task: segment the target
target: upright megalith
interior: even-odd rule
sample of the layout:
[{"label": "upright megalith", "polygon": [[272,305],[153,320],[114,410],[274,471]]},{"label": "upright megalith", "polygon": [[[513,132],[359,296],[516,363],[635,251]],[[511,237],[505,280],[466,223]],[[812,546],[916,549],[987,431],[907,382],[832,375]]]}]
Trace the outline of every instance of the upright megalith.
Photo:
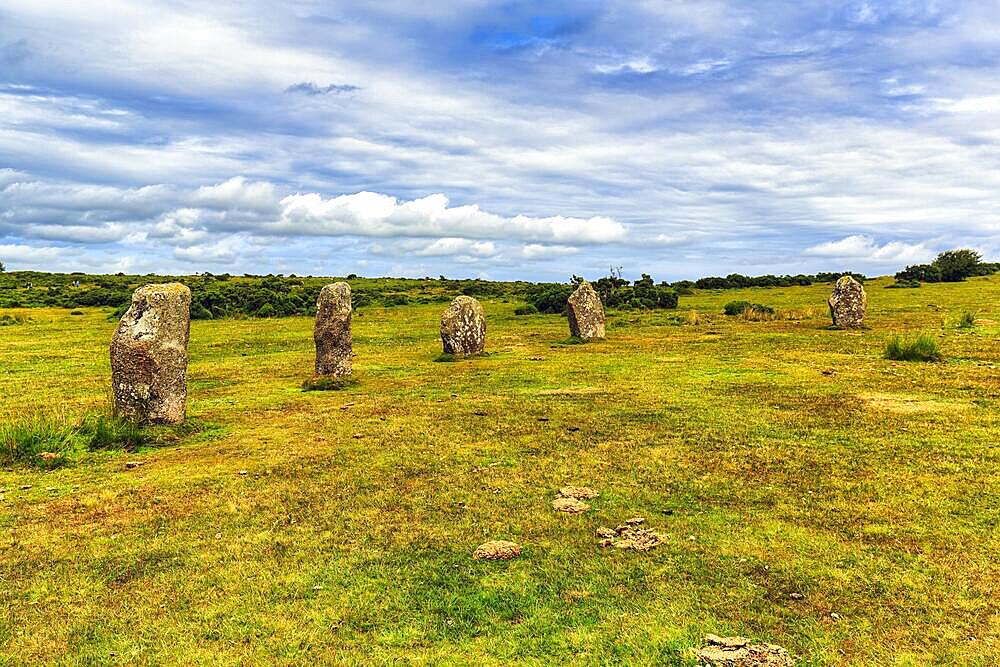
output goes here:
[{"label": "upright megalith", "polygon": [[567,311],[571,336],[579,338],[586,341],[605,338],[605,318],[602,303],[598,294],[588,282],[583,282],[569,297],[567,303]]},{"label": "upright megalith", "polygon": [[838,279],[828,302],[832,321],[835,326],[854,329],[863,327],[866,313],[867,299],[864,287],[850,275],[846,275]]},{"label": "upright megalith", "polygon": [[321,290],[317,302],[317,312],[314,331],[316,351],[315,371],[317,375],[339,377],[349,376],[352,371],[352,333],[351,329],[352,315],[351,288],[346,282],[338,282],[326,286]]},{"label": "upright megalith", "polygon": [[110,351],[115,414],[143,424],[176,424],[184,421],[187,391],[186,377],[190,323],[191,290],[179,283],[145,285],[134,292],[130,307],[121,319],[112,339]]},{"label": "upright megalith", "polygon": [[441,316],[440,332],[444,353],[459,356],[479,354],[484,350],[486,331],[486,322],[483,308],[475,298],[468,296],[457,296]]}]

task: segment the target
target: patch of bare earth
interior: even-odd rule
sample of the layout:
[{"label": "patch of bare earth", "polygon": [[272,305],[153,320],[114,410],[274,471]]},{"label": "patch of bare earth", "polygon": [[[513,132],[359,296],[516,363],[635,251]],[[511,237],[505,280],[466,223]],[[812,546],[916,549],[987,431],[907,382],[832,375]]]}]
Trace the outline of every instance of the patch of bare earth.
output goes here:
[{"label": "patch of bare earth", "polygon": [[941,400],[927,400],[913,395],[872,393],[859,395],[869,407],[890,412],[905,414],[935,412],[956,412],[965,410],[969,408],[969,404],[958,402],[949,402]]}]

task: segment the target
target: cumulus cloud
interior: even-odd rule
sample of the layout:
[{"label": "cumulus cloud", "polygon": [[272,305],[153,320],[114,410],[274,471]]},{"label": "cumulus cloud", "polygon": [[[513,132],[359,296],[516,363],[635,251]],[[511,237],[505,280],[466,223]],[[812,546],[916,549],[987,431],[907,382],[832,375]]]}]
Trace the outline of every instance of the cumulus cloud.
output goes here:
[{"label": "cumulus cloud", "polygon": [[627,233],[624,225],[612,219],[598,216],[585,219],[559,216],[541,217],[523,216],[505,217],[483,211],[478,205],[450,206],[448,198],[441,193],[409,201],[402,201],[387,195],[369,192],[325,198],[316,193],[290,195],[281,200],[281,221],[264,226],[275,233],[317,235],[349,235],[382,237],[407,236],[444,238],[457,236],[472,239],[513,239],[588,244],[611,243],[625,240]]},{"label": "cumulus cloud", "polygon": [[890,241],[880,245],[873,237],[865,235],[852,235],[839,240],[826,242],[806,248],[802,253],[810,256],[832,258],[844,260],[859,260],[880,264],[909,264],[927,262],[937,254],[923,243],[908,243],[900,241]]}]

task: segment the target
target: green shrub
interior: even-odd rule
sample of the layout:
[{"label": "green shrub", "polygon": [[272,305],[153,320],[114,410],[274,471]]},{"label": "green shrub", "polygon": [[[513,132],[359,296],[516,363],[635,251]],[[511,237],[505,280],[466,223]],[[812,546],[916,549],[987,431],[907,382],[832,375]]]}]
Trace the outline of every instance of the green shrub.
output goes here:
[{"label": "green shrub", "polygon": [[966,329],[975,327],[976,313],[971,311],[964,311],[960,317],[957,326],[959,328]]},{"label": "green shrub", "polygon": [[11,326],[23,324],[29,321],[22,316],[13,316],[5,314],[0,317],[0,326]]},{"label": "green shrub", "polygon": [[935,362],[940,361],[942,357],[937,340],[928,334],[922,333],[911,339],[905,339],[898,335],[890,339],[885,346],[884,355],[886,359],[898,361],[914,361]]},{"label": "green shrub", "polygon": [[921,283],[919,280],[901,279],[897,278],[895,282],[886,286],[887,289],[912,289],[921,287]]},{"label": "green shrub", "polygon": [[741,300],[742,301],[734,301],[727,303],[724,307],[724,313],[729,316],[741,315],[747,311],[754,311],[758,313],[769,314],[774,314],[774,309],[768,306]]},{"label": "green shrub", "polygon": [[517,316],[524,316],[531,315],[539,313],[538,308],[532,304],[527,304],[522,306],[515,308],[514,313]]}]

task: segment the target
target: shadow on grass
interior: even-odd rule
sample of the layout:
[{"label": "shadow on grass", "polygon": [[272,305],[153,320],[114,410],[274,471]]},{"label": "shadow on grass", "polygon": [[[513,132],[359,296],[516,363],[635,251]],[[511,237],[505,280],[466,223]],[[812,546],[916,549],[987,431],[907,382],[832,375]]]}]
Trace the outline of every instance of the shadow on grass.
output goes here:
[{"label": "shadow on grass", "polygon": [[447,353],[443,353],[434,358],[433,362],[446,363],[483,358],[487,358],[495,355],[497,353],[485,352],[486,351],[475,354],[467,355],[459,355]]},{"label": "shadow on grass", "polygon": [[302,390],[306,392],[319,391],[339,391],[354,387],[359,384],[359,380],[353,377],[337,377],[317,376],[305,381],[302,386]]}]

